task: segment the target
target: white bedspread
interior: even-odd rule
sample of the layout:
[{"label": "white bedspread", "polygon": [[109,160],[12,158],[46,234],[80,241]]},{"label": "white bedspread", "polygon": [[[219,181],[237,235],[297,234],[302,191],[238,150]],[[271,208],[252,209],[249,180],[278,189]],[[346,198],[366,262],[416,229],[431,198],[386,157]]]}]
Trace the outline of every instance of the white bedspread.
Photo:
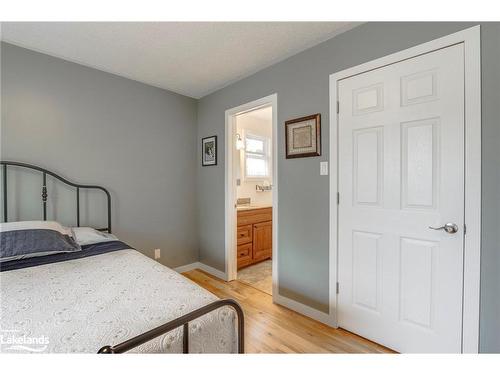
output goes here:
[{"label": "white bedspread", "polygon": [[[218,298],[179,274],[134,250],[122,250],[90,257],[0,273],[0,297],[1,313],[0,318],[1,352],[63,352],[96,353],[101,346],[117,344],[147,331],[217,299]],[[224,307],[190,323],[190,353],[236,352],[236,316],[230,307]],[[169,334],[160,337],[132,350],[136,352],[182,352],[182,327]]]}]

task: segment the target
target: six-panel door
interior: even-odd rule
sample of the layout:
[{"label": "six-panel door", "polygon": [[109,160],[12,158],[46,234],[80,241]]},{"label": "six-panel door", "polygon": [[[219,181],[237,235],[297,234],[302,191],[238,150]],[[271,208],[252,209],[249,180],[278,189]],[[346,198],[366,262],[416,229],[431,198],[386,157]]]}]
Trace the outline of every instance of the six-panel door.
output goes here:
[{"label": "six-panel door", "polygon": [[[340,288],[338,299],[338,320],[340,326],[401,352],[461,352],[464,215],[464,64],[463,45],[459,44],[339,81],[338,87],[339,101],[339,254],[338,273]],[[448,233],[443,230],[432,230],[429,226],[439,227],[448,222],[456,223],[459,229],[457,233]]]}]

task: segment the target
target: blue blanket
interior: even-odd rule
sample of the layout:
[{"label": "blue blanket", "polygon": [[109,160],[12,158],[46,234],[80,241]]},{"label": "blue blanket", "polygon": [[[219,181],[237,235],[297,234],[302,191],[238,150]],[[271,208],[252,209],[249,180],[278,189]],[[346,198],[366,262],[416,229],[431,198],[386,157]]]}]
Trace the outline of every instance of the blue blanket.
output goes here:
[{"label": "blue blanket", "polygon": [[125,249],[131,249],[130,246],[120,241],[110,241],[108,242],[104,242],[82,246],[80,251],[61,253],[51,255],[28,258],[0,263],[0,272],[13,270],[41,265],[51,263],[63,262],[69,260],[82,258]]}]

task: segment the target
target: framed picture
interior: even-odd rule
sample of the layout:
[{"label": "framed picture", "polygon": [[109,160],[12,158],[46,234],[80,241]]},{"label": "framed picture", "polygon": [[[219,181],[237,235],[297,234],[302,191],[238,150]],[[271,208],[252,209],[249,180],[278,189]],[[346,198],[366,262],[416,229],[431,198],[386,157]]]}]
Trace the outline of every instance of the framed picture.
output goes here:
[{"label": "framed picture", "polygon": [[202,166],[208,166],[217,165],[217,136],[207,137],[202,139]]},{"label": "framed picture", "polygon": [[286,121],[285,123],[286,157],[287,159],[292,158],[297,158],[319,156],[321,155],[321,115],[319,114],[312,115]]}]

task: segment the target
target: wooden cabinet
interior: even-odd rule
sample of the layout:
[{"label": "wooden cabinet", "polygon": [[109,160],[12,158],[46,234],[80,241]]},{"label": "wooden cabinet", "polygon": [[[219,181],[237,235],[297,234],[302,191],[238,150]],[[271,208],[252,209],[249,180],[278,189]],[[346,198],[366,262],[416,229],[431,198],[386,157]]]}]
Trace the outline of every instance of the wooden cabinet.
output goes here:
[{"label": "wooden cabinet", "polygon": [[237,223],[238,227],[245,225],[253,224],[268,221],[272,221],[272,208],[263,208],[259,209],[251,209],[242,211],[238,211],[237,216]]},{"label": "wooden cabinet", "polygon": [[238,269],[249,265],[253,263],[253,261],[252,254],[253,256],[252,247],[252,242],[242,245],[238,245],[237,254],[237,261]]},{"label": "wooden cabinet", "polygon": [[238,211],[237,216],[237,265],[238,269],[272,257],[272,208],[261,208],[257,209],[250,209]]},{"label": "wooden cabinet", "polygon": [[272,221],[268,221],[263,223],[253,224],[253,260],[258,261],[263,260],[272,257]]},{"label": "wooden cabinet", "polygon": [[237,229],[237,244],[240,245],[252,242],[252,225],[250,224],[251,225],[246,225],[238,226]]}]

